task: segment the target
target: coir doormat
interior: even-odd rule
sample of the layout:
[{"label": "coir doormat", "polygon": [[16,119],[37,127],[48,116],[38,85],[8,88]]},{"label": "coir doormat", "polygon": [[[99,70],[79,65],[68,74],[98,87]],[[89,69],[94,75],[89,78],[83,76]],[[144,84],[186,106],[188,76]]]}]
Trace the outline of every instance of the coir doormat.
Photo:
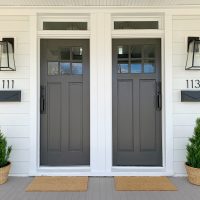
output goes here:
[{"label": "coir doormat", "polygon": [[56,177],[43,176],[39,177],[35,177],[28,187],[26,189],[27,192],[82,192],[87,191],[88,185],[88,177]]},{"label": "coir doormat", "polygon": [[115,189],[118,191],[176,191],[177,189],[171,182],[167,177],[139,177],[134,176],[130,177],[114,177],[115,185]]}]

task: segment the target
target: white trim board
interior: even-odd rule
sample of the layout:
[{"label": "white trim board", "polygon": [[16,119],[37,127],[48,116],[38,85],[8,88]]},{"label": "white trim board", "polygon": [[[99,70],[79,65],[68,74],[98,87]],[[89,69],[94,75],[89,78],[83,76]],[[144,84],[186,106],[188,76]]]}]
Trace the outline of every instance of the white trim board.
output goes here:
[{"label": "white trim board", "polygon": [[20,6],[16,7],[7,6],[1,6],[0,9],[1,10],[0,15],[9,16],[18,16],[16,15],[23,16],[48,15],[49,13],[50,15],[67,14],[65,13],[72,14],[79,13],[83,14],[100,13],[107,13],[121,16],[126,14],[131,15],[133,12],[135,16],[137,14],[143,15],[145,14],[146,16],[151,15],[163,14],[163,15],[167,14],[175,16],[181,15],[186,16],[190,16],[199,15],[200,7],[200,6],[191,6],[185,5],[187,6],[178,6],[163,8],[165,7],[130,7],[132,6],[126,7],[121,6],[109,7],[93,7],[91,6],[90,8],[86,7],[33,7],[24,7]]},{"label": "white trim board", "polygon": [[[173,175],[173,145],[172,122],[172,54],[172,15],[167,13],[164,17],[164,31],[160,30],[143,32],[141,31],[136,32],[128,31],[126,32],[112,31],[112,17],[111,13],[98,12],[96,13],[90,13],[90,30],[85,35],[77,32],[74,36],[72,32],[59,32],[52,34],[49,32],[37,32],[37,15],[31,16],[30,19],[31,56],[30,60],[31,68],[31,127],[30,164],[29,175],[77,175],[97,176],[136,175],[158,176],[163,175]],[[90,126],[90,167],[40,167],[39,164],[39,120],[40,116],[39,109],[39,88],[40,83],[39,56],[39,44],[38,42],[40,38],[82,38],[90,38]],[[163,105],[162,119],[163,141],[163,167],[112,167],[112,38],[162,38],[162,77]]]}]

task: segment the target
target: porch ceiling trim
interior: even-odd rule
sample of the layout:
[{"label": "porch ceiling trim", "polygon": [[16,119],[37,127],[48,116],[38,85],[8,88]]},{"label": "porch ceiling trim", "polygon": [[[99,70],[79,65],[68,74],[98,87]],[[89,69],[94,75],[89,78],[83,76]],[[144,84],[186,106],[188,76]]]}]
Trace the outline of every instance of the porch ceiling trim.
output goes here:
[{"label": "porch ceiling trim", "polygon": [[79,6],[95,6],[99,7],[110,6],[134,6],[139,7],[141,6],[146,7],[146,6],[150,7],[154,6],[158,7],[169,6],[180,6],[191,5],[189,6],[196,5],[200,5],[200,1],[198,0],[8,0],[0,0],[0,6],[50,6]]}]

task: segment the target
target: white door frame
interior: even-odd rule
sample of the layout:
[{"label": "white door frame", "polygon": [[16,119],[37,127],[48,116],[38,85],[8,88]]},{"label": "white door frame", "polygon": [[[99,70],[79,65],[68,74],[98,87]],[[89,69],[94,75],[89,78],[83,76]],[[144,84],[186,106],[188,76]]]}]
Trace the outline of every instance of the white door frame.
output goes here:
[{"label": "white door frame", "polygon": [[[38,40],[41,38],[64,38],[69,39],[75,38],[84,39],[83,35],[75,34],[64,34],[60,33],[56,35],[38,35],[37,28],[37,14],[30,16],[30,36],[31,48],[30,56],[31,110],[31,120],[30,154],[30,164],[29,175],[49,175],[92,176],[139,175],[137,176],[144,175],[159,175],[173,175],[173,143],[172,120],[172,16],[165,14],[164,17],[164,23],[165,25],[163,33],[153,34],[147,34],[141,35],[141,32],[135,33],[129,32],[129,34],[123,35],[112,34],[112,20],[111,12],[92,12],[90,16],[90,34],[84,37],[90,39],[90,122],[90,153],[91,159],[90,167],[39,167],[39,137],[40,129],[39,96],[40,76],[38,51],[39,47]],[[162,117],[163,139],[163,159],[164,163],[163,167],[112,167],[112,43],[112,39],[117,37],[130,38],[147,37],[162,38],[162,75],[163,107]]]}]

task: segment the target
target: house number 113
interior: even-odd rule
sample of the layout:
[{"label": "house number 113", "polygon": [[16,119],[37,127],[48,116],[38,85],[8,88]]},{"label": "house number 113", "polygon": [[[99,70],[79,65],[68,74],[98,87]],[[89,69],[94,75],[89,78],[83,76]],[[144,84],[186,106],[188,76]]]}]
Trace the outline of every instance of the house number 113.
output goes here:
[{"label": "house number 113", "polygon": [[186,80],[187,88],[200,88],[200,80],[196,79],[197,80]]}]

